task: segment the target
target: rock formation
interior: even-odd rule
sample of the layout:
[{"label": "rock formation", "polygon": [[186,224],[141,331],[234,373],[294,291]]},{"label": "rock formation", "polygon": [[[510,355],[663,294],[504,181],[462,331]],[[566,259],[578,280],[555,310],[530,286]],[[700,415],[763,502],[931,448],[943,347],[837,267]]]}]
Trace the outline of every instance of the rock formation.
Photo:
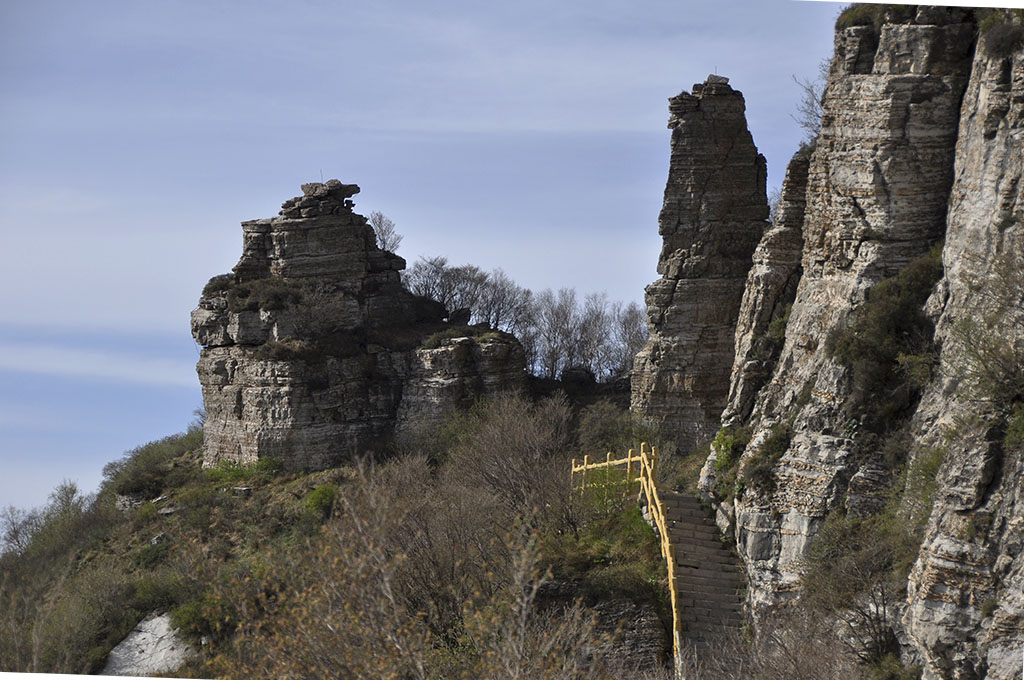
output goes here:
[{"label": "rock formation", "polygon": [[[976,13],[968,10],[919,6],[905,11],[878,8],[873,24],[837,28],[819,137],[790,162],[776,219],[754,251],[737,318],[728,390],[709,400],[693,390],[716,382],[696,378],[691,367],[722,358],[721,337],[697,354],[692,349],[703,320],[691,297],[676,292],[719,285],[719,276],[689,265],[692,252],[705,253],[710,239],[686,241],[675,215],[699,214],[727,200],[750,206],[762,200],[762,189],[695,182],[702,171],[681,164],[676,132],[661,232],[667,240],[658,269],[666,276],[647,290],[652,339],[638,359],[632,407],[689,432],[688,440],[710,440],[715,402],[724,428],[701,472],[701,492],[718,510],[719,527],[732,535],[747,570],[747,604],[757,621],[771,623],[770,612],[800,598],[805,560],[830,522],[869,520],[890,513],[906,535],[921,543],[903,593],[889,594],[885,624],[904,661],[921,665],[925,678],[1019,678],[1024,632],[1024,483],[1024,236],[1021,174],[1024,170],[1024,54],[1019,23],[979,30]],[[726,135],[687,124],[708,139],[686,141],[687,149],[714,148]],[[673,123],[686,117],[676,109],[701,110],[709,97],[673,99]],[[696,155],[694,162],[719,168],[714,154]],[[697,284],[679,272],[694,271],[706,281]],[[697,403],[704,406],[704,425],[696,426]],[[680,176],[681,198],[669,197]],[[707,305],[725,311],[725,301]]]},{"label": "rock formation", "polygon": [[447,413],[454,409],[467,409],[482,396],[510,390],[522,391],[526,389],[525,357],[522,347],[503,334],[492,333],[479,337],[463,337],[442,341],[439,347],[414,350],[398,414],[397,435],[412,437],[425,433],[442,421]]},{"label": "rock formation", "polygon": [[936,338],[941,347],[937,378],[929,387],[913,422],[919,457],[936,450],[943,454],[934,503],[917,562],[909,578],[908,606],[903,621],[925,665],[925,678],[1020,678],[1024,631],[1024,440],[1011,434],[1024,424],[1024,312],[1024,223],[1024,49],[1002,52],[981,35],[962,109],[943,260],[945,274],[928,305],[937,318]]},{"label": "rock formation", "polygon": [[[291,469],[324,468],[378,445],[393,433],[408,379],[412,379],[411,400],[401,410],[410,422],[437,420],[448,406],[520,386],[525,363],[520,346],[512,337],[495,336],[487,353],[492,361],[476,361],[472,352],[461,353],[452,348],[437,351],[436,376],[414,350],[433,332],[453,330],[440,322],[444,311],[434,302],[411,295],[399,281],[405,260],[377,247],[372,227],[351,209],[358,187],[333,181],[303,185],[303,195],[284,202],[279,217],[243,222],[243,253],[232,274],[216,277],[207,285],[192,318],[193,335],[203,349],[197,366],[206,410],[204,463],[211,466],[221,461],[251,463],[263,458],[275,458]],[[459,398],[451,398],[450,375],[461,376]],[[414,404],[422,404],[430,414],[420,413]],[[480,329],[466,329],[467,336]]]},{"label": "rock formation", "polygon": [[177,629],[172,629],[169,614],[153,613],[141,621],[131,633],[110,652],[101,675],[108,676],[149,676],[159,674],[173,673],[197,652],[179,635]]},{"label": "rock formation", "polygon": [[719,76],[710,76],[706,82],[671,99],[669,127],[672,131],[670,168],[658,227],[664,241],[657,268],[662,277],[646,289],[648,324],[652,332],[643,350],[636,357],[632,379],[632,408],[664,423],[684,451],[715,433],[728,392],[736,320],[752,253],[767,225],[766,168],[746,126],[744,97]]},{"label": "rock formation", "polygon": [[[845,327],[870,288],[925,253],[941,238],[952,176],[961,98],[969,73],[974,24],[950,23],[942,25],[883,25],[879,36],[870,25],[837,31],[836,50],[824,98],[822,128],[809,159],[802,229],[801,276],[786,324],[784,342],[771,379],[758,394],[748,419],[754,433],[740,467],[755,462],[767,438],[786,429],[791,442],[773,469],[773,493],[742,492],[724,513],[734,516],[737,544],[749,570],[750,600],[755,609],[779,603],[796,594],[800,563],[810,540],[861,465],[870,468],[875,462],[859,463],[849,400],[852,396],[848,371],[828,351],[825,341],[834,328]],[[741,319],[766,319],[775,314],[781,286],[777,278],[759,275],[764,266],[759,264],[750,280]],[[781,221],[763,240],[760,260],[782,262],[781,273],[795,271],[792,259],[793,238],[778,238],[787,226]],[[750,400],[745,357],[740,354],[733,376],[734,413],[742,416]],[[759,325],[743,322],[736,346],[749,348]],[[717,482],[713,453],[701,480],[708,494]],[[799,192],[803,172],[793,167],[784,193]]]}]

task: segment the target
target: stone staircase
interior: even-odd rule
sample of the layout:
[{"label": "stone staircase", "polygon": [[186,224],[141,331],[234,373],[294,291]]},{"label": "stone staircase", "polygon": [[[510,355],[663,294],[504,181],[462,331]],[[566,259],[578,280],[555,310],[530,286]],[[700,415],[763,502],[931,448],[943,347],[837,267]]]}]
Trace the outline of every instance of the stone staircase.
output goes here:
[{"label": "stone staircase", "polygon": [[659,490],[668,521],[669,539],[675,553],[675,565],[678,606],[683,640],[699,648],[707,646],[718,634],[735,632],[742,628],[744,621],[739,590],[744,584],[742,567],[737,557],[721,542],[719,530],[702,508],[698,499],[690,495]]}]

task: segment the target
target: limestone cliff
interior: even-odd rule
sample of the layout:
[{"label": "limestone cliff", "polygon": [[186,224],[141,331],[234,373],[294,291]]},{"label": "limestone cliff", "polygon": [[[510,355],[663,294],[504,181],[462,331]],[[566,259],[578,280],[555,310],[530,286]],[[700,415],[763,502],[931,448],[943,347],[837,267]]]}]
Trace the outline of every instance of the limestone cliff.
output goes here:
[{"label": "limestone cliff", "polygon": [[[232,274],[215,277],[207,285],[192,318],[193,336],[203,348],[197,365],[206,413],[204,449],[206,466],[223,461],[249,463],[272,456],[293,469],[325,468],[378,445],[393,433],[401,406],[403,418],[413,421],[437,419],[453,404],[520,386],[525,365],[518,342],[505,336],[493,339],[491,354],[499,356],[486,365],[452,348],[439,350],[446,373],[462,375],[461,401],[445,396],[452,390],[419,359],[416,349],[433,332],[451,329],[440,322],[444,311],[436,303],[411,295],[399,281],[405,260],[377,247],[372,227],[351,209],[358,187],[333,181],[303,185],[303,196],[285,201],[278,217],[243,222],[243,253]],[[403,396],[411,379],[413,397],[403,406]],[[421,413],[417,405],[425,405],[430,414]]]},{"label": "limestone cliff", "polygon": [[932,510],[920,552],[909,579],[908,606],[903,621],[925,665],[925,678],[1020,678],[1024,632],[1024,440],[1020,429],[1024,424],[1024,300],[1024,176],[1024,49],[1002,52],[981,35],[962,109],[943,259],[944,276],[928,304],[937,317],[936,338],[941,347],[937,377],[929,387],[913,420],[918,457],[936,451],[943,456]]},{"label": "limestone cliff", "polygon": [[733,335],[751,256],[767,224],[766,166],[747,129],[743,96],[719,76],[710,76],[706,82],[671,99],[669,127],[672,131],[669,175],[658,229],[664,240],[657,270],[663,277],[646,288],[649,340],[635,359],[632,377],[632,408],[662,421],[684,449],[714,434],[729,390],[729,374],[733,361]]},{"label": "limestone cliff", "polygon": [[[925,253],[942,237],[946,206],[952,180],[960,101],[968,76],[974,33],[973,24],[956,23],[941,25],[884,25],[878,35],[870,25],[837,31],[836,50],[824,98],[822,128],[809,159],[802,225],[802,272],[786,325],[784,342],[771,378],[757,396],[747,420],[754,431],[739,468],[755,463],[770,436],[789,438],[771,473],[775,483],[769,493],[749,486],[723,511],[734,517],[738,549],[747,565],[754,608],[780,603],[793,595],[806,545],[833,506],[841,501],[848,481],[861,467],[875,464],[872,458],[863,463],[853,437],[861,415],[849,407],[855,392],[847,369],[831,355],[825,341],[832,329],[846,326],[870,288]],[[778,296],[776,279],[760,275],[761,265],[752,275],[741,319],[770,317]],[[776,232],[788,228],[781,222],[762,243],[763,260],[784,260],[783,271],[793,271],[791,239],[772,246]],[[715,452],[702,474],[702,485],[709,494],[716,485]],[[745,364],[738,364],[734,373],[734,396],[744,400]],[[737,346],[750,345],[759,326],[745,323]],[[797,168],[786,187],[786,194],[802,179]],[[743,412],[742,400],[733,409]]]},{"label": "limestone cliff", "polygon": [[[730,310],[735,321],[728,387],[711,400],[694,394],[695,377],[686,351],[701,328],[691,297],[674,294],[678,288],[719,285],[713,273],[700,285],[680,274],[692,249],[665,225],[666,206],[660,227],[667,240],[659,266],[666,277],[647,290],[652,336],[634,375],[634,408],[692,433],[684,442],[710,441],[714,432],[693,413],[716,403],[722,427],[701,473],[700,486],[747,567],[747,602],[756,621],[771,622],[767,614],[800,598],[814,545],[836,528],[881,526],[881,517],[892,517],[900,537],[910,536],[912,568],[900,587],[886,592],[882,649],[892,645],[908,663],[921,664],[925,678],[1016,678],[1024,636],[1024,476],[1024,238],[1022,208],[1024,60],[1019,24],[979,30],[979,13],[957,8],[872,9],[875,22],[837,28],[820,135],[791,160],[775,222],[753,250],[740,304]],[[701,153],[724,138],[707,125],[683,148],[674,137],[670,190],[683,167],[691,178],[701,174],[675,157],[684,152],[693,166],[719,167],[715,156]],[[757,188],[718,185],[710,198],[701,182],[690,182],[678,204],[701,210],[727,199],[751,206],[764,195]],[[708,361],[720,367],[721,340],[709,343]]]}]

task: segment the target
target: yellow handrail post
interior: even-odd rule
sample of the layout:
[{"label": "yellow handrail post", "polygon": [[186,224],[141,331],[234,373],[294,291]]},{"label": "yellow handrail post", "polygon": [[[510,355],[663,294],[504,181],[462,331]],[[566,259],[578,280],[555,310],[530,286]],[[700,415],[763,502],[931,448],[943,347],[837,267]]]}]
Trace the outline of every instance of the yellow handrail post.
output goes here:
[{"label": "yellow handrail post", "polygon": [[586,477],[586,473],[589,463],[589,454],[585,454],[583,461],[583,469],[581,475],[581,498],[585,492]]},{"label": "yellow handrail post", "polygon": [[632,461],[634,453],[634,449],[629,449],[627,455],[627,462],[626,481],[627,493],[629,493],[631,489]]},{"label": "yellow handrail post", "polygon": [[606,456],[605,469],[604,501],[605,507],[608,505],[608,492],[610,484],[610,479],[612,455],[612,452],[607,452]]},{"label": "yellow handrail post", "polygon": [[571,496],[575,489],[574,481],[576,469],[576,460],[574,457],[571,462],[570,487],[570,494]]}]

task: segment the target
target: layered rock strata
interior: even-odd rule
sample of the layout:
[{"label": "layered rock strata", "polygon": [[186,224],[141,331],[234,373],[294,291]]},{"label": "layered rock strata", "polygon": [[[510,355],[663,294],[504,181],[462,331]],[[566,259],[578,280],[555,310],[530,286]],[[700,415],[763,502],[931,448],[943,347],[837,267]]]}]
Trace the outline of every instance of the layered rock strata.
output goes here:
[{"label": "layered rock strata", "polygon": [[719,76],[710,76],[706,82],[671,99],[669,125],[672,131],[669,175],[658,225],[664,241],[657,269],[662,278],[646,288],[646,302],[650,337],[634,362],[631,409],[661,421],[684,451],[714,434],[728,394],[736,320],[753,251],[767,226],[768,208],[765,190],[766,166],[747,129],[743,96]]},{"label": "layered rock strata", "polygon": [[525,355],[521,345],[500,334],[492,333],[483,336],[456,338],[444,341],[436,348],[417,349],[413,352],[398,414],[396,433],[400,436],[413,438],[428,432],[443,421],[446,415],[456,409],[467,409],[482,397],[508,391],[526,391]]},{"label": "layered rock strata", "polygon": [[941,346],[939,370],[914,419],[916,456],[943,455],[933,507],[919,555],[909,579],[907,607],[903,621],[924,667],[924,678],[1003,679],[1020,678],[1024,630],[1024,441],[1012,434],[1016,401],[1017,428],[1024,424],[1024,320],[1024,148],[1024,49],[1002,52],[981,35],[962,109],[943,260],[945,275],[928,304],[937,318],[936,339]]},{"label": "layered rock strata", "polygon": [[[855,435],[859,422],[850,420],[850,372],[827,351],[825,340],[834,329],[845,327],[871,287],[925,253],[942,237],[953,168],[961,99],[969,74],[975,25],[956,21],[963,13],[921,11],[918,24],[862,26],[839,30],[823,104],[822,128],[809,159],[802,229],[801,276],[785,328],[784,342],[771,378],[757,394],[746,422],[754,431],[739,466],[740,472],[757,461],[769,440],[785,448],[770,468],[770,483],[740,489],[734,502],[721,505],[722,523],[733,524],[750,585],[749,601],[756,613],[792,598],[797,592],[801,560],[827,513],[843,501],[849,480],[857,474],[867,483],[878,461],[860,451]],[[740,316],[744,319],[768,319],[775,313],[782,288],[777,278],[754,275]],[[732,416],[743,416],[750,402],[749,373],[740,354],[734,374]],[[771,240],[766,238],[762,260],[784,262],[783,272],[793,272],[793,238],[781,241],[775,254]],[[701,486],[707,496],[717,496],[717,455],[714,450],[702,473]],[[802,178],[795,172],[784,191],[797,190]],[[750,339],[740,337],[738,346],[750,346]],[[867,499],[873,492],[867,488],[859,495]]]},{"label": "layered rock strata", "polygon": [[[275,458],[291,469],[325,468],[375,446],[393,433],[408,378],[413,376],[415,403],[430,404],[432,418],[454,400],[431,396],[445,379],[431,382],[430,367],[423,367],[414,351],[429,334],[444,329],[441,306],[406,292],[399,279],[405,260],[377,247],[374,233],[365,218],[351,210],[358,187],[333,181],[303,185],[303,196],[287,200],[276,218],[243,222],[243,253],[232,274],[216,277],[207,285],[192,318],[192,334],[203,349],[197,366],[206,412],[204,434],[205,466],[225,461],[249,464],[264,458]],[[504,378],[526,367],[516,340],[507,338],[495,342],[510,349],[502,356],[510,363],[459,365],[465,380],[476,371],[498,370],[499,375],[474,374],[478,397],[503,387]],[[421,418],[415,407],[405,406],[405,418]]]},{"label": "layered rock strata", "polygon": [[812,145],[804,145],[789,162],[778,207],[771,228],[765,232],[752,257],[752,266],[749,272],[738,317],[735,338],[735,353],[727,404],[722,419],[727,425],[749,417],[757,393],[768,379],[781,348],[785,326],[801,275],[802,235],[809,163]]}]

